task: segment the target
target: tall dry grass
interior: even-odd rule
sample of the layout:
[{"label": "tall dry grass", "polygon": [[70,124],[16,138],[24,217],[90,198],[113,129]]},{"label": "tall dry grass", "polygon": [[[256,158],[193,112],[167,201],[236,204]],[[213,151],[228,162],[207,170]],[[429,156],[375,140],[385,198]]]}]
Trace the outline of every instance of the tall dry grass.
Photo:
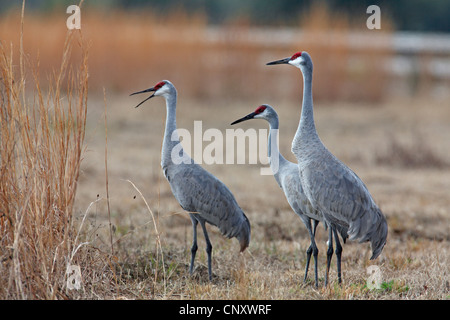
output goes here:
[{"label": "tall dry grass", "polygon": [[[0,299],[51,299],[66,297],[66,271],[78,246],[77,234],[73,224],[72,213],[80,167],[83,154],[87,108],[88,80],[87,49],[82,40],[75,33],[69,32],[63,42],[62,56],[58,56],[61,65],[45,79],[46,90],[42,89],[39,59],[34,64],[24,50],[23,23],[23,10],[18,59],[14,54],[14,45],[5,41],[0,44],[0,89],[1,97],[0,122]],[[71,52],[74,46],[78,46],[81,53],[77,67],[72,67]]]}]

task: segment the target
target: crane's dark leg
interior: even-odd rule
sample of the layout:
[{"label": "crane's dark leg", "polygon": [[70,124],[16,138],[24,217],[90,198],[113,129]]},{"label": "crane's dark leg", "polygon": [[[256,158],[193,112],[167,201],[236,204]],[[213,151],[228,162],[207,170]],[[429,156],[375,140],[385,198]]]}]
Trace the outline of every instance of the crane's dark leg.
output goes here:
[{"label": "crane's dark leg", "polygon": [[211,282],[212,278],[211,261],[212,246],[207,232],[207,230],[205,224],[206,223],[202,220],[199,221],[203,230],[204,235],[206,243],[206,248],[208,263],[208,271],[209,279]]},{"label": "crane's dark leg", "polygon": [[194,262],[196,254],[198,248],[197,243],[197,226],[198,222],[196,218],[191,214],[190,215],[193,227],[193,241],[191,249],[191,258],[190,267],[189,271],[192,276],[193,271],[194,263]]},{"label": "crane's dark leg", "polygon": [[329,285],[328,284],[329,273],[330,265],[333,253],[333,238],[332,234],[333,230],[331,226],[332,225],[328,225],[329,231],[328,243],[327,256],[327,263],[325,281],[325,286]]},{"label": "crane's dark leg", "polygon": [[306,252],[307,256],[306,264],[305,269],[304,282],[306,282],[308,273],[310,260],[313,249],[313,235],[311,225],[311,219],[308,219],[305,223],[305,224],[310,235],[311,242],[309,247]]},{"label": "crane's dark leg", "polygon": [[313,220],[313,240],[312,238],[313,244],[313,252],[314,260],[315,278],[315,286],[318,287],[318,250],[317,246],[315,242],[315,237],[316,229],[319,223],[319,221],[317,220]]},{"label": "crane's dark leg", "polygon": [[318,276],[317,263],[318,249],[315,242],[315,234],[317,226],[319,222],[320,221],[314,220],[313,221],[313,229],[311,229],[311,219],[308,219],[305,223],[306,226],[310,235],[311,240],[311,244],[307,250],[307,258],[305,270],[304,283],[305,281],[306,283],[309,266],[311,255],[312,254],[314,255],[315,265],[315,286],[318,287]]},{"label": "crane's dark leg", "polygon": [[311,243],[309,247],[306,252],[307,256],[305,271],[304,282],[306,282],[309,266],[311,255],[313,250],[312,249],[312,239],[313,235],[312,234],[311,223],[311,219],[308,219],[305,223],[305,224],[310,235]]},{"label": "crane's dark leg", "polygon": [[334,237],[336,241],[336,249],[335,251],[337,259],[337,265],[338,279],[338,283],[340,284],[342,283],[341,274],[341,259],[342,247],[339,240],[338,234],[335,228],[333,228],[333,231]]}]

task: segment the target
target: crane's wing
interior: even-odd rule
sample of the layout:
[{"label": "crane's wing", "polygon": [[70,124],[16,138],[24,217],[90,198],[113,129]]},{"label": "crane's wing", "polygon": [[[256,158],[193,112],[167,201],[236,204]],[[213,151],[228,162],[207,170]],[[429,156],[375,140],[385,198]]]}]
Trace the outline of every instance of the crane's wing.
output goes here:
[{"label": "crane's wing", "polygon": [[[313,207],[313,206],[304,192],[298,171],[298,167],[294,164],[295,168],[287,175],[282,179],[282,188],[291,207],[296,214],[306,223],[309,218],[319,221],[323,221],[323,215],[321,211]],[[345,243],[348,236],[348,225],[341,221],[334,225]],[[328,227],[324,224],[325,229]]]},{"label": "crane's wing", "polygon": [[315,209],[313,207],[305,194],[303,190],[302,184],[298,173],[298,169],[297,165],[292,163],[292,166],[287,167],[281,174],[280,181],[281,186],[286,196],[288,202],[295,213],[301,217],[304,215],[315,220],[322,221],[323,219],[322,215]]},{"label": "crane's wing", "polygon": [[242,224],[249,223],[230,190],[221,181],[197,164],[181,164],[171,166],[166,172],[166,176],[170,184],[173,194],[183,209],[194,214],[198,214],[200,218],[213,225],[219,228],[222,234],[229,238],[237,236],[242,228]]},{"label": "crane's wing", "polygon": [[314,201],[313,205],[322,211],[327,220],[333,223],[342,224],[344,221],[348,226],[348,234],[351,240],[367,241],[371,241],[374,256],[380,253],[385,243],[387,235],[387,223],[381,211],[375,203],[367,188],[360,178],[350,169],[343,163],[331,154],[323,156],[321,160],[314,163],[314,170],[303,169],[300,174],[302,180],[314,181],[314,183],[308,185],[312,201]]}]

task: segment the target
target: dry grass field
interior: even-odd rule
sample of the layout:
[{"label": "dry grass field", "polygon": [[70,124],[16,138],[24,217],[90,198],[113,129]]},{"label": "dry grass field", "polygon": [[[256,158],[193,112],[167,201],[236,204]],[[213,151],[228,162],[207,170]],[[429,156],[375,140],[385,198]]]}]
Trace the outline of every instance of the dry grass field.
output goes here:
[{"label": "dry grass field", "polygon": [[[0,20],[1,56],[1,184],[0,299],[7,299],[436,299],[449,299],[450,215],[450,110],[447,100],[433,96],[425,89],[414,95],[387,96],[385,88],[396,84],[400,80],[390,78],[379,63],[392,54],[384,41],[389,40],[390,28],[373,49],[354,51],[345,45],[351,26],[344,16],[334,16],[319,7],[300,17],[302,30],[309,30],[286,44],[266,30],[254,30],[243,20],[211,30],[200,15],[191,17],[179,12],[163,19],[150,14],[96,13],[83,12],[81,33],[75,30],[68,50],[64,15],[51,16],[25,15],[23,38],[19,14],[12,13]],[[329,287],[323,287],[325,269],[327,232],[319,225],[316,238],[319,249],[319,289],[314,288],[311,271],[307,284],[303,279],[309,236],[301,221],[292,211],[273,177],[260,174],[260,164],[224,164],[202,165],[227,185],[250,220],[252,231],[250,246],[241,254],[236,240],[223,238],[215,227],[208,226],[213,248],[213,280],[208,282],[204,237],[199,229],[199,248],[193,277],[188,273],[192,232],[189,216],[178,205],[161,170],[160,157],[165,117],[165,105],[162,98],[154,98],[135,110],[140,98],[128,97],[131,92],[145,89],[164,79],[171,80],[178,89],[177,126],[193,132],[194,121],[202,121],[203,129],[267,128],[267,123],[255,120],[231,127],[230,123],[266,102],[277,109],[280,119],[280,148],[285,157],[295,162],[289,148],[300,118],[302,85],[300,72],[291,67],[267,68],[263,63],[290,55],[300,49],[310,52],[315,63],[314,90],[316,127],[325,145],[360,176],[387,218],[389,229],[387,244],[377,261],[369,261],[371,246],[348,241],[343,248],[343,284],[338,286],[335,259],[332,263]],[[381,289],[370,290],[367,286],[367,267],[377,265],[382,275]],[[80,288],[70,289],[67,272],[69,265],[81,268]],[[430,74],[419,74],[415,80],[419,89],[429,87]],[[328,30],[333,30],[333,41],[324,43],[315,41]],[[262,45],[257,35],[273,35]]]},{"label": "dry grass field", "polygon": [[[83,284],[83,290],[74,296],[86,298],[185,299],[449,299],[449,206],[450,174],[448,153],[450,129],[447,124],[450,112],[446,105],[437,103],[427,108],[419,101],[395,101],[375,106],[316,104],[316,120],[319,133],[327,146],[362,178],[388,219],[389,229],[388,242],[381,256],[375,261],[370,261],[370,245],[346,242],[343,255],[343,285],[339,287],[333,259],[331,275],[332,281],[328,288],[315,289],[312,283],[302,284],[309,237],[299,218],[293,213],[273,177],[259,175],[259,165],[204,165],[230,188],[252,224],[252,239],[249,249],[240,255],[237,241],[224,239],[214,227],[209,228],[213,246],[213,282],[208,282],[203,237],[199,233],[199,252],[193,278],[188,273],[192,236],[190,219],[173,197],[159,165],[165,110],[163,98],[154,99],[134,110],[137,100],[126,95],[108,97],[108,177],[114,249],[117,260],[114,268],[104,270]],[[87,138],[88,149],[83,161],[75,215],[80,221],[87,213],[90,224],[85,223],[84,230],[89,244],[85,249],[94,252],[99,248],[106,256],[110,253],[109,226],[106,203],[104,164],[105,148],[102,100],[98,99],[92,106],[89,116]],[[230,122],[253,110],[260,102],[236,102],[203,105],[199,102],[182,100],[183,92],[179,92],[178,127],[191,129],[195,120],[203,120],[203,128],[228,129]],[[298,104],[274,104],[280,113],[280,141],[283,154],[293,161],[289,148],[296,129],[300,108]],[[374,264],[382,270],[383,289],[371,291],[366,287],[367,267]],[[319,249],[319,275],[322,286],[325,269],[327,232],[320,225],[317,237]],[[265,128],[265,122],[256,120],[241,127]],[[134,183],[149,204],[150,212],[139,193],[127,180]],[[156,260],[159,250],[157,234],[160,238],[163,255]],[[85,208],[98,197],[99,201],[86,213]],[[408,157],[422,160],[409,167]],[[154,228],[152,214],[156,217],[157,233]],[[107,282],[110,292],[99,281]],[[405,155],[395,155],[402,149]]]}]

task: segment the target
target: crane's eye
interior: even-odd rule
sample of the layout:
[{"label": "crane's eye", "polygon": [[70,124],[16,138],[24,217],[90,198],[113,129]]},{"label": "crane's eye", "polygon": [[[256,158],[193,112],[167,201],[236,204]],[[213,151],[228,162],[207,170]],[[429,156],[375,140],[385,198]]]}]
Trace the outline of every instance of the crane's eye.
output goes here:
[{"label": "crane's eye", "polygon": [[256,114],[259,114],[263,112],[266,108],[266,106],[259,106],[255,111]]}]

